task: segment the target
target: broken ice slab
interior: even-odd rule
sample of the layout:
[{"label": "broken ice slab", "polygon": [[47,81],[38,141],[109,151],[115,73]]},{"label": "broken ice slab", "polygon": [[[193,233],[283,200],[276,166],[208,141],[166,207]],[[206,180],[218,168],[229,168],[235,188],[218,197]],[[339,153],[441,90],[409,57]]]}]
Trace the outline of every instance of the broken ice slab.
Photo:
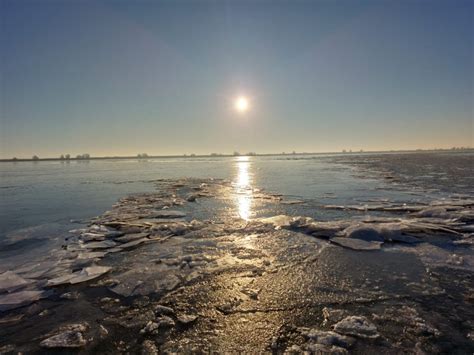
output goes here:
[{"label": "broken ice slab", "polygon": [[380,250],[383,242],[377,241],[366,241],[361,239],[357,239],[341,237],[335,237],[330,239],[330,241],[340,246],[355,250],[367,251],[374,250]]},{"label": "broken ice slab", "polygon": [[93,242],[85,244],[84,243],[84,248],[89,249],[103,249],[112,248],[116,246],[118,244],[113,241],[109,240],[103,240],[105,241],[97,242]]},{"label": "broken ice slab", "polygon": [[48,348],[77,348],[85,346],[87,344],[87,340],[86,340],[81,332],[69,331],[65,331],[44,340],[40,344],[41,347]]},{"label": "broken ice slab", "polygon": [[108,238],[116,238],[124,235],[124,232],[118,231],[110,231],[105,234],[105,236]]},{"label": "broken ice slab", "polygon": [[127,243],[135,240],[144,238],[148,237],[150,233],[135,233],[131,234],[128,234],[124,236],[116,238],[114,239],[117,241],[121,243]]},{"label": "broken ice slab", "polygon": [[5,311],[17,308],[22,306],[27,305],[47,296],[48,294],[47,292],[36,290],[26,290],[22,291],[0,295],[0,311]]},{"label": "broken ice slab", "polygon": [[305,339],[309,340],[309,343],[322,344],[320,345],[333,346],[347,348],[353,346],[356,341],[356,339],[349,336],[339,334],[335,332],[331,331],[326,331],[315,328],[309,328],[301,327],[297,329]]},{"label": "broken ice slab", "polygon": [[261,218],[257,219],[257,221],[265,224],[271,224],[275,226],[276,228],[289,227],[294,218],[294,217],[289,216],[285,215],[279,215],[275,216],[266,218]]},{"label": "broken ice slab", "polygon": [[54,335],[50,336],[41,342],[40,345],[41,347],[50,348],[77,348],[85,346],[88,342],[83,333],[89,329],[89,325],[86,321],[82,323],[74,324],[70,324],[59,328]]},{"label": "broken ice slab", "polygon": [[91,280],[99,277],[111,270],[111,267],[101,266],[92,266],[88,267],[84,267],[81,271],[69,274],[63,275],[53,279],[48,280],[47,286],[56,286],[66,284],[75,284]]},{"label": "broken ice slab", "polygon": [[358,224],[347,227],[342,233],[348,238],[358,239],[363,240],[368,242],[372,241],[383,242],[384,238],[381,234],[381,230],[373,226],[362,224]]},{"label": "broken ice slab", "polygon": [[362,338],[369,338],[374,339],[380,336],[375,325],[370,322],[366,317],[360,316],[348,316],[334,325],[334,331],[338,333],[346,335],[350,335]]},{"label": "broken ice slab", "polygon": [[100,258],[104,257],[107,253],[108,252],[82,252],[78,254],[77,259],[89,259]]},{"label": "broken ice slab", "polygon": [[303,227],[308,233],[316,237],[321,237],[328,238],[336,235],[340,231],[350,226],[351,222],[347,221],[331,221],[327,222],[312,222]]},{"label": "broken ice slab", "polygon": [[78,275],[72,274],[66,274],[47,281],[47,286],[56,286],[70,283],[69,281]]},{"label": "broken ice slab", "polygon": [[15,273],[11,271],[7,271],[1,274],[0,275],[0,293],[5,292],[11,292],[26,286],[27,285],[32,282],[26,280]]},{"label": "broken ice slab", "polygon": [[435,207],[431,207],[425,208],[417,212],[413,214],[418,217],[429,218],[451,218],[452,215],[448,212],[446,208],[441,206],[437,206]]},{"label": "broken ice slab", "polygon": [[133,247],[151,240],[146,237],[144,238],[136,239],[126,243],[119,245],[115,248],[112,249],[121,249],[121,250]]},{"label": "broken ice slab", "polygon": [[70,280],[70,283],[73,284],[79,283],[91,280],[103,275],[104,274],[111,270],[111,267],[101,266],[91,266],[83,269],[79,273],[76,277]]},{"label": "broken ice slab", "polygon": [[417,205],[387,205],[383,204],[371,205],[365,204],[367,205],[326,205],[322,207],[326,209],[343,210],[368,211],[376,211],[397,212],[418,212],[427,206]]},{"label": "broken ice slab", "polygon": [[16,273],[21,274],[22,277],[29,279],[36,279],[42,277],[46,274],[53,272],[58,266],[59,261],[55,260],[42,260],[42,261],[24,265],[20,268],[15,269]]},{"label": "broken ice slab", "polygon": [[381,241],[379,242],[388,241],[394,242],[415,243],[420,241],[416,238],[403,233],[409,231],[409,225],[405,223],[396,223],[398,222],[390,223],[385,223],[357,223],[346,228],[340,234],[349,238],[361,239],[367,241]]},{"label": "broken ice slab", "polygon": [[87,233],[82,233],[80,236],[81,239],[86,242],[95,241],[102,241],[106,238],[105,235],[105,234],[94,233],[86,232]]}]

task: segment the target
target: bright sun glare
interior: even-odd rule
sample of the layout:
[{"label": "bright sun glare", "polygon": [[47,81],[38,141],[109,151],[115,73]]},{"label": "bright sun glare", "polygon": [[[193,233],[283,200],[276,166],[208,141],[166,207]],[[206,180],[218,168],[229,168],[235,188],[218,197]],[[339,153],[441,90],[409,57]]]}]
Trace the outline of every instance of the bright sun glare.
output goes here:
[{"label": "bright sun glare", "polygon": [[249,108],[249,101],[246,97],[242,96],[240,96],[235,100],[234,105],[235,109],[239,112],[242,113],[248,110]]}]

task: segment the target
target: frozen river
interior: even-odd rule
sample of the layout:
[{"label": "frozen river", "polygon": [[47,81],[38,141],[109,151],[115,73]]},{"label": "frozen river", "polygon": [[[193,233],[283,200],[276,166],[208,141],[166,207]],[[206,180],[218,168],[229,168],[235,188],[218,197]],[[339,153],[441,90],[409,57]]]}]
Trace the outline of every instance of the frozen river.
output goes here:
[{"label": "frozen river", "polygon": [[1,163],[0,312],[0,351],[43,351],[65,346],[103,353],[122,351],[205,352],[275,352],[396,353],[418,350],[430,353],[469,353],[473,351],[474,319],[473,182],[474,154],[465,152],[431,153],[195,158],[74,162]]}]

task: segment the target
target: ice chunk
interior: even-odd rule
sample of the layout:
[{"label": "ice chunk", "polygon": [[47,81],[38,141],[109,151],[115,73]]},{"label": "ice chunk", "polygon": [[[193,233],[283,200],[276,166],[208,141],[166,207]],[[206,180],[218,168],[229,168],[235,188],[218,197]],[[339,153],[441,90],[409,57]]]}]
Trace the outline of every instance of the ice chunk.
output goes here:
[{"label": "ice chunk", "polygon": [[88,249],[103,249],[112,248],[116,246],[118,244],[113,241],[109,240],[103,240],[105,241],[86,243],[88,244],[84,244],[84,247]]},{"label": "ice chunk", "polygon": [[287,227],[289,227],[294,217],[289,216],[285,215],[279,215],[275,216],[266,218],[260,218],[256,220],[258,221],[265,224],[271,224],[278,228]]},{"label": "ice chunk", "polygon": [[111,270],[111,267],[103,266],[92,266],[82,269],[76,277],[70,280],[70,283],[73,284],[79,283],[91,280],[103,275]]},{"label": "ice chunk", "polygon": [[81,239],[86,242],[93,241],[102,241],[105,239],[105,235],[103,234],[86,232],[80,235]]},{"label": "ice chunk", "polygon": [[55,286],[64,284],[68,284],[70,280],[76,276],[75,274],[67,274],[48,280],[47,282],[47,286]]},{"label": "ice chunk", "polygon": [[377,241],[381,242],[386,241],[394,242],[415,243],[419,242],[418,238],[404,234],[414,230],[415,229],[408,221],[400,222],[384,222],[377,220],[371,220],[370,222],[353,224],[349,226],[341,232],[337,234],[348,238],[359,239],[366,241]]},{"label": "ice chunk", "polygon": [[125,249],[133,247],[148,241],[150,241],[150,239],[146,238],[140,238],[142,239],[138,239],[130,241],[130,242],[119,245],[118,248],[123,249]]},{"label": "ice chunk", "polygon": [[384,238],[381,235],[380,231],[375,227],[363,224],[356,224],[358,225],[351,226],[347,228],[342,232],[347,238],[351,238],[358,239],[366,241],[374,241],[383,242]]},{"label": "ice chunk", "polygon": [[341,334],[350,335],[363,338],[375,338],[379,337],[376,326],[370,322],[366,317],[360,316],[349,316],[334,325],[334,331]]},{"label": "ice chunk", "polygon": [[80,323],[78,324],[72,324],[65,327],[60,328],[59,333],[49,337],[41,342],[40,345],[41,347],[50,348],[77,348],[85,346],[88,342],[83,334],[88,328],[88,323]]},{"label": "ice chunk", "polygon": [[80,254],[79,252],[77,259],[89,259],[100,258],[104,257],[107,253],[108,252],[81,252]]},{"label": "ice chunk", "polygon": [[30,283],[30,282],[17,275],[17,274],[11,271],[7,271],[1,274],[0,275],[0,293],[5,292],[11,292],[18,289],[23,287]]},{"label": "ice chunk", "polygon": [[415,214],[416,216],[426,218],[441,218],[445,219],[451,217],[451,214],[447,212],[446,208],[438,206],[439,207],[431,207],[423,209]]},{"label": "ice chunk", "polygon": [[308,328],[298,328],[299,332],[306,338],[318,344],[328,345],[332,345],[345,348],[349,348],[355,343],[355,339],[346,335],[342,335],[332,331],[325,331],[316,329]]},{"label": "ice chunk", "polygon": [[187,325],[192,323],[196,321],[198,317],[197,315],[192,315],[182,314],[177,317],[178,322],[184,325]]},{"label": "ice chunk", "polygon": [[110,231],[105,234],[106,237],[109,238],[116,238],[124,235],[124,232],[120,231],[119,231],[113,230],[115,231]]},{"label": "ice chunk", "polygon": [[335,237],[330,239],[330,241],[341,246],[351,249],[356,250],[377,250],[381,249],[381,244],[382,246],[383,242],[375,241],[367,241],[359,239],[339,237]]},{"label": "ice chunk", "polygon": [[43,291],[33,290],[26,290],[22,291],[0,295],[0,311],[4,311],[20,307],[34,302],[42,298],[46,297],[47,293]]},{"label": "ice chunk", "polygon": [[77,272],[65,275],[52,279],[48,280],[47,286],[55,286],[65,284],[74,284],[83,282],[91,280],[101,276],[111,270],[111,267],[101,266],[92,266],[83,268],[80,272]]},{"label": "ice chunk", "polygon": [[128,234],[124,236],[115,239],[115,240],[122,243],[127,243],[138,239],[145,238],[149,236],[149,233],[135,233],[133,234]]}]

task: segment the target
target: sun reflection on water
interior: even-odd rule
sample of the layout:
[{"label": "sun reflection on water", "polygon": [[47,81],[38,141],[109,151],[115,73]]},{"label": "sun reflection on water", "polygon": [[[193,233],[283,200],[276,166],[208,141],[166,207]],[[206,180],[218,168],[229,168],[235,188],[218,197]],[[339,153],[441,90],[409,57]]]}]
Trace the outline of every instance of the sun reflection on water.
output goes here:
[{"label": "sun reflection on water", "polygon": [[235,163],[237,170],[237,177],[234,186],[236,194],[236,201],[239,217],[245,220],[249,220],[252,214],[252,205],[253,193],[251,184],[252,182],[252,174],[248,171],[251,167],[251,162],[249,156],[242,156],[236,158]]}]

